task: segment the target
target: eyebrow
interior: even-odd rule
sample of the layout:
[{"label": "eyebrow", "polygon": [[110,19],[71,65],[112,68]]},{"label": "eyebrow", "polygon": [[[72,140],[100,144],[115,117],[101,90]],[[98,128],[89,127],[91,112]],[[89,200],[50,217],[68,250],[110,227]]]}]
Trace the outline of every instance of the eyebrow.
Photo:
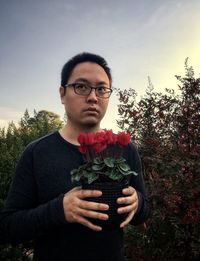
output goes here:
[{"label": "eyebrow", "polygon": [[[77,82],[83,82],[88,84],[92,84],[86,79],[81,77],[79,78],[78,78],[74,81]],[[100,84],[104,85],[102,84],[107,85],[107,83],[103,81],[101,81],[96,84],[98,85],[102,85]]]}]

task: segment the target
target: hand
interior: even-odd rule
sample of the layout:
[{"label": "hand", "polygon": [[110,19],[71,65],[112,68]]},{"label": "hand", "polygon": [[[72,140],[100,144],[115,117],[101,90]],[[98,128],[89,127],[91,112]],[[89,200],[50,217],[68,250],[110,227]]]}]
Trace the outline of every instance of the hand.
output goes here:
[{"label": "hand", "polygon": [[117,203],[120,204],[124,204],[128,206],[121,207],[117,210],[119,214],[126,213],[128,213],[128,215],[124,222],[121,223],[120,226],[122,228],[128,224],[131,220],[136,212],[138,207],[138,196],[136,191],[133,187],[129,186],[128,188],[123,189],[122,193],[125,195],[126,195],[126,197],[122,197],[117,199]]},{"label": "hand", "polygon": [[79,223],[95,231],[100,231],[103,229],[99,226],[97,226],[91,223],[87,218],[91,218],[104,220],[108,219],[108,215],[103,213],[97,212],[98,211],[103,211],[108,210],[109,206],[105,204],[101,203],[97,203],[84,200],[85,198],[90,197],[98,197],[102,195],[102,191],[92,190],[84,190],[80,188],[82,187],[75,187],[67,193],[65,195],[63,199],[63,204],[64,212],[66,220],[70,223]]}]

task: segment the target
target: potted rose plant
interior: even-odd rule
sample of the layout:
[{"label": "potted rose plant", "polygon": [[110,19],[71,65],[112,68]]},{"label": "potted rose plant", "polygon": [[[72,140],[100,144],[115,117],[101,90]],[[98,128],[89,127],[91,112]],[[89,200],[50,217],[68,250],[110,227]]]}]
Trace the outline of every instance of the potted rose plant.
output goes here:
[{"label": "potted rose plant", "polygon": [[126,216],[117,214],[117,209],[119,206],[117,203],[117,198],[123,196],[122,191],[123,188],[128,187],[130,175],[137,175],[137,173],[131,170],[125,159],[122,157],[124,148],[131,142],[130,134],[122,132],[115,134],[110,129],[95,133],[81,133],[78,138],[80,145],[78,148],[83,155],[86,162],[78,168],[71,171],[71,176],[72,182],[80,182],[83,189],[97,189],[102,191],[102,196],[98,198],[87,199],[92,201],[105,203],[109,205],[109,210],[106,212],[109,216],[109,220],[105,221],[98,220],[95,222],[105,228],[110,228],[114,226],[118,226]]}]

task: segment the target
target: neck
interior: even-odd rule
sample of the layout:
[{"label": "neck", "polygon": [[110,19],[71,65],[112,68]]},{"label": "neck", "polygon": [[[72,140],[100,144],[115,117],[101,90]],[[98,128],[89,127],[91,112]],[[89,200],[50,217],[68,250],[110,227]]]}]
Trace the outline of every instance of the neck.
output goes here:
[{"label": "neck", "polygon": [[101,131],[101,129],[99,125],[91,126],[74,126],[67,122],[67,123],[59,132],[62,137],[67,141],[73,144],[78,145],[79,145],[78,141],[77,140],[78,137],[81,132],[97,132]]}]

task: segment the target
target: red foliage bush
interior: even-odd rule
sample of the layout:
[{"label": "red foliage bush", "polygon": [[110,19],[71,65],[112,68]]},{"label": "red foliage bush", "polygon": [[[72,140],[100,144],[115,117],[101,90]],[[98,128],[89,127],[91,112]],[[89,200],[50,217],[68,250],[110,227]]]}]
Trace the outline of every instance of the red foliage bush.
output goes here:
[{"label": "red foliage bush", "polygon": [[[120,103],[119,108],[120,119],[117,125],[122,129],[128,131],[139,148],[145,172],[144,174],[152,206],[152,214],[147,224],[147,229],[144,233],[132,231],[134,238],[127,232],[127,247],[130,257],[131,254],[141,260],[192,260],[200,256],[200,160],[199,162],[200,148],[199,138],[200,132],[200,78],[195,79],[193,68],[189,67],[186,60],[185,66],[186,72],[185,77],[175,76],[180,83],[178,95],[173,90],[167,89],[165,94],[155,92],[150,81],[145,96],[138,102],[136,101],[137,93],[132,89],[123,91],[119,91],[119,99]],[[133,250],[128,249],[133,239],[136,246]]]}]

